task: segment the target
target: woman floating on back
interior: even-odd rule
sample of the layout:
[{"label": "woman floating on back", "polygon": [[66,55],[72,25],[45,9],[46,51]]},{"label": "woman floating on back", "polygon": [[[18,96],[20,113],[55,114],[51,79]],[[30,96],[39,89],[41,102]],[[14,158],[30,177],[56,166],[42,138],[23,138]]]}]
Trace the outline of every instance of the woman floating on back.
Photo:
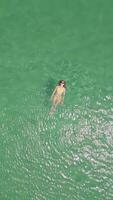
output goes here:
[{"label": "woman floating on back", "polygon": [[55,111],[58,104],[62,103],[63,105],[64,99],[64,98],[66,90],[66,82],[64,80],[60,80],[58,83],[58,84],[53,92],[51,97],[52,103],[51,113],[52,112],[54,112]]}]

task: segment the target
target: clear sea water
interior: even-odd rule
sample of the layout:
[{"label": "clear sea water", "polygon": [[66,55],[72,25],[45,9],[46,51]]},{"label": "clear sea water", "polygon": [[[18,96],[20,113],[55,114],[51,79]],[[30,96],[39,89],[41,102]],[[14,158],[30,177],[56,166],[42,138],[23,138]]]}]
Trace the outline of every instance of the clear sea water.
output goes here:
[{"label": "clear sea water", "polygon": [[[24,1],[14,0],[1,0],[0,3],[0,200],[104,200],[113,200],[113,1],[94,0],[41,0]],[[51,107],[50,96],[57,83],[60,79],[64,79],[67,84],[66,95],[64,105],[59,105],[56,112],[52,115],[48,115]]]}]

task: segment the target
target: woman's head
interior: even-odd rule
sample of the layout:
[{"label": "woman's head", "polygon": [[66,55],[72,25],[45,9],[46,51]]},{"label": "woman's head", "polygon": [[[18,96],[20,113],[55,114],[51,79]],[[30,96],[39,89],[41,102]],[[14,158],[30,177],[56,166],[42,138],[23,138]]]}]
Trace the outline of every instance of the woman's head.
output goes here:
[{"label": "woman's head", "polygon": [[60,80],[58,83],[59,87],[60,86],[62,85],[65,89],[66,87],[66,82],[64,80]]}]

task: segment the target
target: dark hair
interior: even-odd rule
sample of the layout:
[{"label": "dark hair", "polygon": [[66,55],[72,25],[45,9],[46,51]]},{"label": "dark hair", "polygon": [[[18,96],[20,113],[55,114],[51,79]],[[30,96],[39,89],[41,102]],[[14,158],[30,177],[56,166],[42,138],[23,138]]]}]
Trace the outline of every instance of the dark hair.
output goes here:
[{"label": "dark hair", "polygon": [[64,85],[63,87],[66,88],[66,82],[63,80],[59,80],[58,85],[60,86],[62,82]]}]

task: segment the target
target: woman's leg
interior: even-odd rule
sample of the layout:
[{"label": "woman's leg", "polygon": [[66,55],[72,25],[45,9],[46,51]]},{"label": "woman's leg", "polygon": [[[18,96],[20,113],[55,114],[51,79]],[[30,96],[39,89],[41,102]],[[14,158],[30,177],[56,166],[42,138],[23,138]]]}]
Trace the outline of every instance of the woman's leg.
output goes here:
[{"label": "woman's leg", "polygon": [[55,111],[57,106],[60,102],[60,98],[59,98],[55,96],[53,100],[53,104],[51,108],[51,111]]}]

